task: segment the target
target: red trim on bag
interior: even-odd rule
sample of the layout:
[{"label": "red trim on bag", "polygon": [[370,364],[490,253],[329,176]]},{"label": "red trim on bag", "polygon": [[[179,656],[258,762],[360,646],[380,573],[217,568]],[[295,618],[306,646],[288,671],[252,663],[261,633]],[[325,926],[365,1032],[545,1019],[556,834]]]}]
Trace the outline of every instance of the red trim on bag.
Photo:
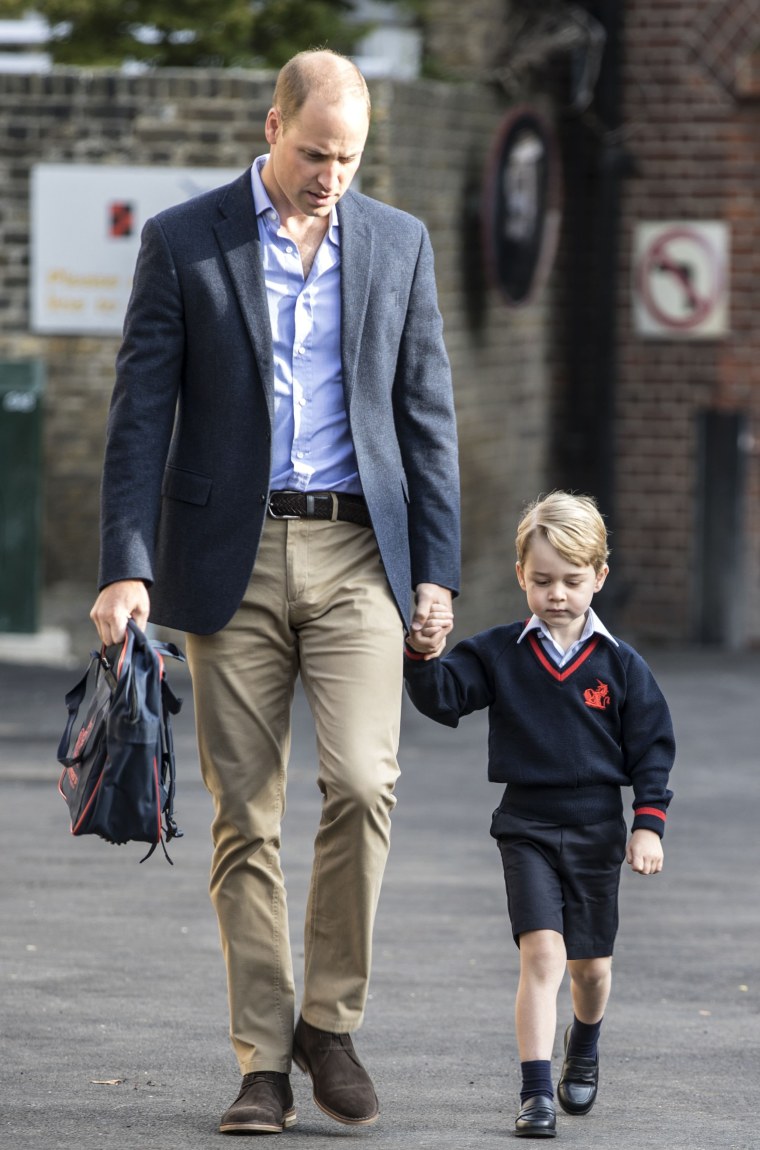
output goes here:
[{"label": "red trim on bag", "polygon": [[118,679],[121,675],[123,665],[127,650],[128,636],[125,635],[120,654],[117,666],[116,676]]},{"label": "red trim on bag", "polygon": [[[103,770],[89,798],[76,823],[71,825],[71,834],[76,835],[80,827],[96,797],[100,787],[105,769],[105,764]],[[61,789],[59,780],[59,791],[65,799],[66,798]]]}]

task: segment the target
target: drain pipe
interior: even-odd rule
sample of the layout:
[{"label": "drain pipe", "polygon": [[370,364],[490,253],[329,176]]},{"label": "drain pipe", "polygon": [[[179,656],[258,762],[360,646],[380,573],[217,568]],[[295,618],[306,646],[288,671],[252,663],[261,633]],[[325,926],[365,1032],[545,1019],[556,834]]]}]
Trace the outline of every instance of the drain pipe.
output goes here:
[{"label": "drain pipe", "polygon": [[[573,212],[568,222],[568,258],[565,271],[566,347],[567,389],[563,416],[554,438],[562,485],[595,495],[610,529],[614,533],[616,505],[616,458],[615,421],[618,384],[617,341],[617,291],[619,280],[619,240],[621,187],[623,178],[632,171],[631,159],[620,142],[624,5],[617,0],[598,0],[587,7],[606,33],[606,44],[590,113],[565,121],[565,167],[568,196],[572,196]],[[611,625],[626,593],[619,580],[603,590],[600,608]]]}]

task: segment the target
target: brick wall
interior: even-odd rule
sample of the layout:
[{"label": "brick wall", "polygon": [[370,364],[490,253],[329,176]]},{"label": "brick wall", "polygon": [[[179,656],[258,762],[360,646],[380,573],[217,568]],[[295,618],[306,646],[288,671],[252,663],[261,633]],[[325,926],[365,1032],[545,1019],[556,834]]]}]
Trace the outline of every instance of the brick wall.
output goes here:
[{"label": "brick wall", "polygon": [[[737,581],[739,634],[726,638],[737,643],[760,641],[760,333],[757,318],[760,311],[760,201],[757,194],[760,153],[760,90],[752,91],[751,69],[745,69],[747,93],[743,95],[736,83],[737,66],[757,35],[760,5],[753,0],[629,0],[625,7],[624,130],[636,173],[625,182],[618,303],[620,381],[617,420],[618,480],[615,549],[616,571],[631,590],[622,618],[626,630],[663,639],[698,638],[699,555],[697,551],[700,483],[697,430],[699,412],[709,409],[745,412],[751,436],[743,442],[747,479],[741,535],[741,574]],[[730,275],[730,335],[707,341],[645,340],[634,332],[631,315],[631,256],[634,225],[641,220],[726,220],[731,226]]]},{"label": "brick wall", "polygon": [[449,76],[463,77],[467,79],[482,78],[483,71],[496,61],[503,46],[506,29],[505,18],[513,5],[512,0],[453,0],[427,0],[425,24],[425,56],[434,62],[435,69]]},{"label": "brick wall", "polygon": [[[0,75],[0,358],[39,356],[46,362],[48,381],[45,411],[44,579],[50,595],[66,584],[94,585],[97,559],[97,508],[104,425],[118,340],[110,338],[35,335],[29,331],[29,174],[38,162],[243,167],[265,147],[262,128],[271,93],[271,74],[171,72],[135,77],[58,68],[46,76]],[[472,220],[486,156],[504,109],[503,97],[478,85],[373,82],[374,124],[361,173],[361,190],[418,214],[430,227],[447,341],[453,365],[462,447],[464,542],[464,589],[458,618],[463,632],[522,610],[513,575],[513,534],[520,505],[544,486],[545,428],[548,383],[545,329],[548,320],[545,299],[513,312],[483,283],[479,241]]]},{"label": "brick wall", "polygon": [[[699,534],[702,479],[697,425],[703,411],[740,412],[747,422],[741,453],[746,476],[737,558],[731,557],[725,591],[736,603],[737,630],[724,636],[730,643],[760,643],[760,358],[758,316],[760,57],[752,52],[760,16],[760,0],[627,0],[619,9],[623,20],[621,124],[610,137],[590,114],[557,120],[569,173],[583,131],[628,154],[633,170],[622,182],[618,269],[608,284],[614,304],[614,375],[583,395],[578,389],[595,347],[604,336],[590,302],[573,298],[576,271],[584,257],[576,240],[581,226],[589,227],[588,261],[600,259],[594,192],[600,167],[569,183],[559,259],[550,284],[529,307],[510,311],[484,282],[476,215],[485,159],[507,99],[497,86],[481,82],[509,60],[509,3],[483,0],[477,10],[450,0],[436,0],[429,42],[449,69],[470,82],[373,83],[374,125],[362,170],[362,189],[420,215],[431,228],[446,335],[454,370],[462,455],[465,581],[458,623],[463,632],[522,610],[512,575],[514,522],[524,501],[556,483],[586,489],[599,448],[594,411],[614,390],[611,433],[614,626],[633,641],[686,641],[698,638],[703,576]],[[45,77],[0,76],[0,356],[41,355],[49,368],[46,420],[45,573],[47,585],[95,578],[97,492],[104,417],[112,380],[116,340],[33,336],[28,331],[29,169],[38,161],[238,166],[264,147],[260,129],[269,100],[271,77],[252,73],[168,73],[137,78],[62,70]],[[729,336],[706,341],[646,340],[633,330],[631,281],[634,227],[641,221],[724,219],[731,227]],[[555,91],[562,60],[530,69],[537,90]],[[602,18],[614,0],[588,0],[587,7]]]}]

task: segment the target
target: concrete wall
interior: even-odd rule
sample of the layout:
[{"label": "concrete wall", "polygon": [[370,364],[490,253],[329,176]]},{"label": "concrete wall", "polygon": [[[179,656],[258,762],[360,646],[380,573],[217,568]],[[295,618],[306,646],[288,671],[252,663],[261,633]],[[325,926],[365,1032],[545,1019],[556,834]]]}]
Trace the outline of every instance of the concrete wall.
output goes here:
[{"label": "concrete wall", "polygon": [[[171,72],[136,77],[58,68],[47,76],[0,75],[0,358],[40,356],[48,372],[45,419],[44,580],[48,595],[65,604],[69,586],[93,594],[97,559],[97,505],[104,427],[118,339],[40,335],[29,332],[29,184],[31,167],[38,162],[244,167],[265,148],[262,129],[274,78],[268,74]],[[361,190],[419,215],[431,230],[447,341],[453,365],[461,438],[464,525],[464,592],[460,601],[459,624],[462,633],[523,610],[513,579],[513,537],[520,506],[544,487],[548,393],[546,296],[514,312],[483,281],[480,239],[473,224],[488,150],[505,109],[503,97],[480,86],[373,81],[374,124],[361,173]]]}]

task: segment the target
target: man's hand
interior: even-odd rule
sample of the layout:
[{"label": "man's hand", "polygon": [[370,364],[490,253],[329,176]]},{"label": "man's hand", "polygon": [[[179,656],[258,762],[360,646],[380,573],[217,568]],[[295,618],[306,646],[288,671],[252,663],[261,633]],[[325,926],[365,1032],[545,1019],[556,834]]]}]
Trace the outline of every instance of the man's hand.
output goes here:
[{"label": "man's hand", "polygon": [[628,843],[626,853],[626,859],[633,871],[645,875],[658,873],[662,870],[664,857],[661,839],[653,830],[639,829],[633,832]]},{"label": "man's hand", "polygon": [[100,593],[90,613],[90,617],[94,623],[102,643],[106,646],[121,643],[125,635],[128,618],[132,618],[139,629],[144,630],[148,620],[150,608],[149,596],[145,584],[140,580],[123,580],[107,585]]},{"label": "man's hand", "polygon": [[425,655],[426,659],[437,657],[441,654],[445,646],[447,636],[453,628],[453,620],[452,597],[449,589],[435,584],[423,583],[418,585],[415,590],[415,610],[412,622],[409,642],[413,649]]}]

